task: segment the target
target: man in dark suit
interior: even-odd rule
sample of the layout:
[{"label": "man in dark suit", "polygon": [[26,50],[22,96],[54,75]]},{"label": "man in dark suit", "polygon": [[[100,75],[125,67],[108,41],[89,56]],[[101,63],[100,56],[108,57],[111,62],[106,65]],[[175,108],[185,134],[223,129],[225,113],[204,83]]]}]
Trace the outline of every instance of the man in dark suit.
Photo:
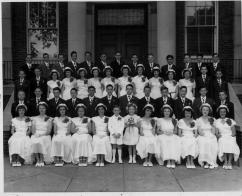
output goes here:
[{"label": "man in dark suit", "polygon": [[[142,117],[144,116],[144,111],[143,109],[145,105],[150,104],[154,106],[155,109],[155,101],[154,99],[150,97],[151,89],[151,87],[149,86],[145,86],[144,88],[144,92],[145,96],[143,98],[139,99],[138,104],[138,115]],[[154,116],[155,112],[155,110],[153,113]]]},{"label": "man in dark suit", "polygon": [[201,69],[202,67],[207,66],[207,64],[203,62],[203,54],[197,54],[197,63],[195,63],[194,67],[195,65],[195,77],[197,77],[201,75]]},{"label": "man in dark suit", "polygon": [[107,57],[105,53],[103,53],[100,55],[100,59],[95,63],[95,67],[98,67],[101,72],[100,71],[100,76],[103,77],[105,77],[105,75],[102,71],[107,65],[108,67]]},{"label": "man in dark suit", "polygon": [[166,74],[168,70],[173,69],[176,73],[175,77],[174,79],[178,81],[180,79],[180,75],[182,74],[180,74],[178,69],[176,65],[174,65],[174,56],[172,55],[167,55],[166,60],[167,60],[167,64],[162,66],[161,71],[162,76],[164,80],[168,80],[167,74]]},{"label": "man in dark suit", "polygon": [[153,55],[154,54],[148,54],[147,63],[143,66],[145,66],[145,74],[144,74],[149,80],[152,76],[153,78],[153,69],[154,67],[158,67],[160,68],[159,64],[155,63],[154,60],[155,59]]},{"label": "man in dark suit", "polygon": [[190,69],[192,72],[192,76],[195,80],[196,76],[196,72],[194,64],[191,62],[191,58],[189,54],[187,53],[185,53],[184,56],[184,66],[183,64],[180,68],[180,72],[178,78],[183,78],[182,73],[183,70],[186,69]]},{"label": "man in dark suit", "polygon": [[26,59],[26,63],[24,65],[20,66],[20,69],[24,70],[24,71],[26,75],[26,79],[30,81],[33,77],[34,79],[35,74],[34,76],[34,67],[35,69],[36,65],[32,64],[32,58],[31,54],[27,54],[25,61]]},{"label": "man in dark suit", "polygon": [[81,64],[77,63],[77,53],[76,51],[72,51],[71,54],[71,61],[67,63],[67,66],[71,68],[72,70],[72,76],[76,78],[78,78],[77,72],[80,67],[80,65]]},{"label": "man in dark suit", "polygon": [[30,106],[29,115],[31,116],[35,116],[39,115],[38,106],[39,102],[43,102],[42,101],[46,102],[46,98],[45,100],[42,96],[42,91],[40,87],[37,87],[34,92],[35,96],[34,98],[30,99],[29,108]]},{"label": "man in dark suit", "polygon": [[112,95],[113,93],[113,86],[110,84],[106,86],[106,88],[107,96],[106,96],[101,99],[101,103],[103,103],[107,108],[105,115],[109,117],[111,117],[113,114],[113,108],[114,106],[119,104],[119,102],[118,98]]},{"label": "man in dark suit", "polygon": [[138,56],[135,54],[133,54],[131,58],[131,63],[130,61],[129,66],[131,70],[130,76],[134,77],[135,76],[137,75],[137,70],[136,69],[138,64],[142,63],[140,62],[139,61]]},{"label": "man in dark suit", "polygon": [[221,70],[221,71],[224,75],[222,68],[221,63],[220,65],[220,60],[218,54],[219,53],[215,53],[213,54],[212,63],[211,62],[208,66],[208,75],[210,76],[214,79],[216,79],[216,74],[217,70]]},{"label": "man in dark suit", "polygon": [[64,55],[62,54],[58,54],[58,62],[54,65],[53,65],[52,69],[54,69],[58,71],[60,75],[59,80],[62,80],[64,77],[64,71],[65,67],[64,60]]},{"label": "man in dark suit", "polygon": [[52,69],[53,65],[51,63],[50,65],[49,58],[49,54],[45,53],[44,52],[43,57],[44,63],[40,65],[39,66],[39,67],[41,71],[41,76],[47,80],[51,79],[50,78],[50,73]]},{"label": "man in dark suit", "polygon": [[48,112],[47,112],[49,116],[54,118],[55,117],[58,115],[57,110],[56,110],[58,105],[62,103],[66,103],[65,102],[62,98],[60,98],[61,89],[59,87],[55,87],[53,90],[54,98],[50,99],[48,102]]},{"label": "man in dark suit", "polygon": [[174,112],[177,119],[180,120],[182,117],[182,112],[184,107],[187,106],[191,106],[192,108],[192,101],[190,99],[186,98],[187,91],[187,87],[185,86],[181,86],[179,91],[179,95],[181,95],[175,100],[174,101]]},{"label": "man in dark suit", "polygon": [[196,94],[195,92],[196,97],[200,96],[199,94],[199,90],[202,86],[206,86],[207,92],[208,90],[207,96],[211,98],[212,98],[212,79],[211,77],[207,75],[208,69],[207,71],[207,66],[204,64],[203,64],[200,69],[201,69],[201,75],[199,76],[197,76],[196,81]]},{"label": "man in dark suit", "polygon": [[27,107],[27,111],[25,112],[25,116],[28,116],[29,114],[29,110],[30,110],[29,106],[29,102],[26,100],[25,93],[23,90],[19,90],[17,94],[17,100],[12,104],[11,108],[11,112],[12,118],[14,118],[18,116],[17,111],[16,113],[16,108],[18,104],[25,104]]},{"label": "man in dark suit", "polygon": [[18,100],[17,99],[17,94],[19,90],[23,90],[25,92],[26,98],[27,99],[29,98],[30,88],[29,89],[30,85],[30,81],[26,79],[25,71],[23,70],[19,70],[19,75],[18,75],[19,77],[16,81],[15,79],[14,86],[14,101]]},{"label": "man in dark suit", "polygon": [[200,106],[204,103],[209,103],[212,108],[214,111],[214,101],[210,98],[207,97],[207,88],[206,86],[202,86],[201,88],[200,86],[199,92],[200,96],[196,98],[195,99],[193,103],[194,117],[194,118],[198,118],[203,115],[202,114],[200,110]]},{"label": "man in dark suit", "polygon": [[170,105],[173,109],[174,111],[174,102],[172,98],[168,97],[169,92],[167,87],[163,86],[162,88],[161,86],[161,91],[162,97],[159,98],[155,100],[156,103],[155,108],[156,114],[155,112],[156,116],[156,117],[160,117],[162,116],[161,112],[161,108],[162,108],[164,104],[166,104]]},{"label": "man in dark suit", "polygon": [[68,114],[71,118],[76,117],[77,117],[77,113],[75,109],[77,105],[77,104],[82,103],[82,100],[78,98],[77,97],[77,90],[76,88],[72,88],[70,92],[71,96],[71,98],[67,100],[66,99],[66,104],[68,108]]},{"label": "man in dark suit", "polygon": [[[234,119],[234,105],[233,103],[229,101],[228,96],[226,92],[226,91],[223,90],[219,92],[219,101],[216,102],[215,109],[217,110],[217,108],[221,105],[226,105],[228,107],[229,111],[229,114],[228,112],[227,117]],[[218,118],[219,118],[219,115],[216,111],[216,113],[215,117]]]},{"label": "man in dark suit", "polygon": [[36,67],[34,70],[35,76],[30,82],[30,98],[34,98],[35,97],[34,92],[34,90],[38,87],[40,87],[43,93],[43,98],[46,99],[47,97],[47,80],[43,77],[41,75],[41,71],[39,67]]},{"label": "man in dark suit", "polygon": [[92,61],[92,53],[88,51],[86,51],[85,54],[85,61],[83,61],[80,65],[81,68],[85,68],[87,71],[87,78],[90,78],[91,76],[91,70],[94,65],[94,63]]},{"label": "man in dark suit", "polygon": [[121,96],[119,99],[119,103],[121,111],[120,115],[124,117],[125,116],[128,114],[127,109],[127,105],[131,103],[134,103],[137,107],[138,105],[138,98],[133,95],[133,86],[132,84],[128,84],[126,87],[126,89],[127,95]]},{"label": "man in dark suit", "polygon": [[121,58],[121,54],[120,52],[116,52],[115,55],[114,59],[111,63],[110,66],[112,67],[113,71],[113,77],[117,78],[121,77],[121,74],[122,76],[120,69],[121,71],[121,67],[125,64],[124,63]]},{"label": "man in dark suit", "polygon": [[83,103],[86,107],[86,116],[88,117],[92,117],[97,116],[95,109],[95,107],[96,107],[99,102],[100,104],[100,99],[94,96],[96,91],[95,92],[95,87],[93,86],[89,86],[88,89],[88,97],[83,99]]}]

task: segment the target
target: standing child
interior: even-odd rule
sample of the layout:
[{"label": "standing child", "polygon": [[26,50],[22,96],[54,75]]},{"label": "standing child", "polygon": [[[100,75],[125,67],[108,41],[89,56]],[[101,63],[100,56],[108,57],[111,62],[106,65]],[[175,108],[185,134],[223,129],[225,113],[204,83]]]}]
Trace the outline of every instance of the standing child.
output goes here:
[{"label": "standing child", "polygon": [[137,107],[135,104],[132,103],[127,106],[128,111],[128,115],[124,117],[125,127],[125,132],[123,140],[123,143],[128,146],[129,158],[129,163],[136,163],[136,146],[138,142],[139,138],[139,134],[138,123],[140,119],[140,117],[135,114]]},{"label": "standing child", "polygon": [[108,128],[110,132],[110,139],[112,146],[112,163],[116,163],[115,162],[116,151],[118,147],[118,149],[119,163],[123,163],[122,158],[122,149],[123,139],[124,123],[124,119],[120,116],[120,112],[121,112],[120,108],[117,104],[115,107],[114,105],[113,111],[114,115],[111,117],[110,118],[108,124]]}]

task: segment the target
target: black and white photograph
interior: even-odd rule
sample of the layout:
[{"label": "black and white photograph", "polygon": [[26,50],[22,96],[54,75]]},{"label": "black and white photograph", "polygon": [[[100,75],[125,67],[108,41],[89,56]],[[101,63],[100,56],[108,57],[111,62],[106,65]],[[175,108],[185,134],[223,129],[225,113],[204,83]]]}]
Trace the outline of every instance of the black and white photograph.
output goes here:
[{"label": "black and white photograph", "polygon": [[130,195],[181,193],[226,192],[236,192],[242,196],[242,5],[242,1],[105,1],[1,1],[1,46],[2,74],[0,98],[2,110],[2,150],[0,154],[2,162],[2,194],[35,194],[76,192],[81,196],[98,193],[123,196]]}]

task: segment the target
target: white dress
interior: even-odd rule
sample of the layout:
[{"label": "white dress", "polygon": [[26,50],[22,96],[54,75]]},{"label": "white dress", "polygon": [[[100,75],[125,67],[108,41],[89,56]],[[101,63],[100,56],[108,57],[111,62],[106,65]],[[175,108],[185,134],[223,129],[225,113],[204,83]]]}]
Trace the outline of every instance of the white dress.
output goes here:
[{"label": "white dress", "polygon": [[91,163],[92,161],[93,156],[92,143],[92,138],[90,134],[89,136],[88,129],[88,125],[90,122],[90,118],[84,117],[86,118],[74,117],[76,118],[72,118],[72,122],[73,122],[77,129],[77,132],[72,135],[72,149],[73,163],[75,163],[75,164],[79,162],[79,157],[87,157],[88,159],[88,163]]},{"label": "white dress", "polygon": [[132,80],[131,76],[130,79],[131,77],[131,82],[129,80],[129,76],[127,77],[121,76],[123,77],[118,78],[119,85],[120,89],[119,95],[120,97],[127,94],[126,91],[126,86],[129,84],[131,84]]},{"label": "white dress", "polygon": [[[138,127],[134,126],[129,126],[125,128],[125,131],[123,139],[123,143],[126,145],[137,145],[137,144],[139,140],[139,131]],[[135,114],[136,115],[128,115],[124,117],[124,122],[127,123],[128,123],[128,121],[132,119],[137,126],[138,121],[139,123],[140,117]]]},{"label": "white dress", "polygon": [[9,140],[8,139],[9,150],[10,164],[12,160],[12,155],[15,154],[19,155],[25,162],[25,164],[31,164],[31,141],[30,137],[26,135],[28,129],[31,125],[31,122],[25,122],[25,120],[20,120],[16,118],[14,118],[10,121],[12,122],[12,126],[15,127],[15,133],[11,136]]},{"label": "white dress", "polygon": [[38,116],[32,118],[32,126],[36,128],[34,129],[36,130],[35,134],[31,136],[32,146],[31,144],[31,149],[32,153],[39,153],[43,154],[45,163],[51,163],[52,161],[50,154],[51,152],[51,137],[50,135],[46,135],[48,127],[52,122],[52,118],[48,118],[48,120],[43,119]]},{"label": "white dress", "polygon": [[112,158],[112,149],[109,136],[108,135],[108,122],[105,122],[105,119],[109,118],[104,116],[102,119],[100,116],[95,116],[97,117],[93,117],[92,120],[95,125],[96,132],[94,136],[93,137],[93,149],[94,161],[98,160],[97,159],[97,155],[101,154],[104,155],[105,155],[105,159],[107,162],[111,162]]},{"label": "white dress", "polygon": [[174,85],[173,81],[167,80],[164,82],[164,87],[165,85],[168,89],[169,94],[170,94],[172,99],[174,99],[176,94],[176,89],[178,85],[178,83],[177,83]]},{"label": "white dress", "polygon": [[140,76],[138,75],[133,78],[133,82],[135,86],[135,96],[139,99],[143,98],[144,96],[144,88],[148,83],[149,82],[146,76],[144,81],[141,79],[145,76]]},{"label": "white dress", "polygon": [[[47,83],[47,84],[49,88],[49,93],[48,100],[52,99],[53,97],[54,99],[53,89],[57,87],[61,88],[62,86],[62,81],[56,80],[57,81],[49,80]],[[60,85],[59,87],[57,83],[58,83],[59,81]]]},{"label": "white dress", "polygon": [[162,95],[161,96],[161,92],[160,88],[164,85],[160,82],[161,78],[159,77],[157,78],[153,77],[149,79],[149,83],[151,87],[151,92],[150,96],[154,99],[160,98]]},{"label": "white dress", "polygon": [[[156,161],[160,162],[159,160],[163,160],[164,161],[169,160],[173,160],[179,163],[180,163],[181,150],[180,139],[177,135],[174,134],[170,135],[166,135],[165,133],[157,136],[156,153],[156,158],[159,159]],[[173,133],[174,127],[171,117],[170,119],[158,118],[157,123],[158,127],[164,132],[171,133]]]},{"label": "white dress", "polygon": [[95,96],[98,98],[102,98],[103,96],[103,94],[101,86],[101,82],[99,78],[90,78],[88,81],[88,86],[94,86],[96,90]]},{"label": "white dress", "polygon": [[196,85],[195,81],[191,82],[190,80],[184,79],[180,79],[179,82],[179,87],[184,86],[188,87],[187,88],[187,92],[186,97],[187,98],[193,101],[195,98],[193,95],[193,94],[192,90],[197,87],[196,86]]},{"label": "white dress", "polygon": [[72,82],[71,83],[69,78],[65,78],[62,80],[62,84],[64,88],[64,90],[62,94],[63,99],[66,100],[70,99],[71,97],[70,90],[75,87],[76,87],[76,80],[74,77]]},{"label": "white dress", "polygon": [[[106,90],[106,86],[110,84],[115,88],[116,85],[117,83],[118,85],[118,80],[113,77],[112,77],[108,78],[106,77],[101,80],[101,84],[102,84],[104,88],[103,91],[103,96],[104,98],[107,94]],[[117,97],[117,95],[115,91],[115,90],[114,88],[113,94],[112,95],[116,97]],[[113,81],[112,82],[112,78],[115,80]]]},{"label": "white dress", "polygon": [[63,160],[68,163],[72,162],[72,140],[71,135],[66,136],[68,126],[71,122],[70,118],[66,117],[70,120],[66,123],[64,123],[59,117],[55,117],[53,122],[57,127],[57,135],[54,135],[52,139],[51,154],[52,158],[56,157],[54,156],[62,157]]},{"label": "white dress", "polygon": [[224,160],[224,156],[223,158],[224,153],[230,153],[234,155],[234,161],[237,161],[239,157],[240,151],[238,144],[236,142],[236,137],[232,137],[232,132],[231,127],[235,125],[236,125],[235,121],[231,119],[230,119],[232,123],[231,122],[231,126],[230,126],[225,122],[228,119],[226,117],[225,121],[224,120],[220,119],[218,119],[215,121],[215,125],[221,135],[221,136],[218,141],[218,146],[219,150],[218,154],[218,158],[222,161]]},{"label": "white dress", "polygon": [[81,99],[83,99],[87,97],[88,97],[88,81],[86,78],[86,85],[84,81],[85,80],[81,80],[79,79],[75,82],[77,82],[77,88],[78,92],[77,97]]},{"label": "white dress", "polygon": [[154,134],[153,136],[152,130],[153,128],[150,122],[147,122],[143,120],[141,120],[141,129],[143,130],[144,136],[140,136],[139,139],[138,143],[136,147],[137,151],[137,154],[143,159],[148,157],[148,153],[153,154],[155,153],[156,138]]},{"label": "white dress", "polygon": [[187,156],[191,155],[194,159],[195,158],[198,156],[198,145],[197,140],[194,135],[194,130],[198,129],[197,128],[196,126],[196,122],[195,120],[191,121],[195,124],[194,125],[192,128],[189,124],[188,126],[183,119],[180,119],[178,122],[178,128],[182,130],[182,132],[183,136],[180,138],[181,142],[181,156],[184,160]]},{"label": "white dress", "polygon": [[199,152],[198,157],[198,161],[201,166],[203,166],[204,163],[202,162],[207,162],[207,163],[216,167],[217,167],[217,163],[216,163],[218,151],[218,145],[216,136],[211,132],[212,128],[211,124],[207,121],[204,121],[202,117],[201,117],[195,121],[197,121],[197,126],[198,130],[200,129],[204,134],[204,136],[199,135],[198,138],[198,146]]}]

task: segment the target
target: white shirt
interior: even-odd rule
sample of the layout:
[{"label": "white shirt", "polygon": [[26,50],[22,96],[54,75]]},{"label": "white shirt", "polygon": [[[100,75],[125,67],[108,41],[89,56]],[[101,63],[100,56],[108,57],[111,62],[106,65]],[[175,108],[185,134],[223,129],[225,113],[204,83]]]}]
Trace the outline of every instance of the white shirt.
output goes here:
[{"label": "white shirt", "polygon": [[108,126],[109,132],[110,130],[110,135],[112,135],[114,133],[120,133],[121,135],[123,134],[124,126],[124,117],[123,119],[120,115],[118,116],[113,115],[113,116],[109,118]]},{"label": "white shirt", "polygon": [[19,100],[19,104],[24,104],[24,101]]},{"label": "white shirt", "polygon": [[77,63],[72,60],[72,63],[76,70],[76,68],[77,64],[75,64]]},{"label": "white shirt", "polygon": [[31,69],[32,65],[33,64],[27,63],[28,68]]},{"label": "white shirt", "polygon": [[206,96],[204,97],[201,96],[200,99],[201,97],[201,102],[204,103],[206,103]]}]

